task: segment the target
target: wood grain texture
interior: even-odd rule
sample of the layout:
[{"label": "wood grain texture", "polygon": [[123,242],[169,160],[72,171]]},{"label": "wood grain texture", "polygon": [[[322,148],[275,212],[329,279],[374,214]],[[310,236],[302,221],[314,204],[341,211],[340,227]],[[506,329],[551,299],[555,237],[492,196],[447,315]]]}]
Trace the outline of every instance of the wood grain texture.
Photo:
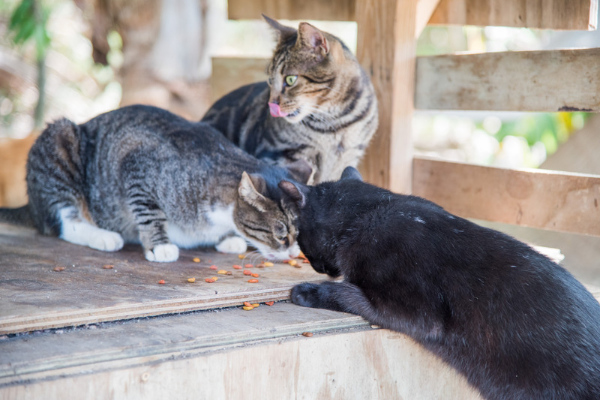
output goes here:
[{"label": "wood grain texture", "polygon": [[420,109],[455,110],[535,111],[579,111],[600,112],[600,47],[591,49],[515,52],[508,52],[420,57],[417,63],[416,78],[415,107]]},{"label": "wood grain texture", "polygon": [[224,95],[242,86],[252,83],[267,80],[266,67],[269,61],[269,58],[233,57],[214,57],[212,60],[212,74],[210,78],[211,96],[213,102],[219,99]]},{"label": "wood grain texture", "polygon": [[379,114],[379,127],[360,165],[361,172],[367,182],[399,192],[411,193],[412,143],[412,125],[416,48],[415,32],[416,26],[417,0],[374,0],[357,2],[357,19],[358,25],[357,58],[370,76],[374,86],[378,100]]},{"label": "wood grain texture", "polygon": [[546,29],[571,30],[582,30],[595,29],[597,24],[597,12],[598,0],[449,0],[442,0],[429,21],[429,24],[448,25],[468,25],[522,27]]},{"label": "wood grain texture", "polygon": [[339,21],[351,21],[355,19],[355,0],[251,0],[228,0],[228,19],[261,19],[261,13],[275,19],[291,19],[298,20],[303,19]]},{"label": "wood grain texture", "polygon": [[[145,260],[140,246],[126,246],[123,251],[107,253],[68,243],[55,238],[39,236],[28,230],[14,230],[5,225],[0,226],[0,334],[12,333],[141,317],[239,305],[246,301],[275,301],[289,298],[290,288],[300,281],[321,281],[325,276],[317,274],[308,264],[302,264],[300,269],[284,264],[277,264],[269,268],[252,268],[252,272],[260,273],[259,283],[247,283],[250,277],[232,268],[233,264],[249,263],[233,255],[220,254],[214,251],[181,251],[179,261],[172,263],[152,263]],[[208,267],[212,264],[234,273],[230,276],[219,275]],[[220,279],[213,284],[205,283],[204,278],[216,276]],[[65,266],[65,271],[59,272],[52,270],[57,266]],[[193,257],[201,257],[202,263],[193,263]],[[102,269],[105,264],[115,265],[113,269]],[[191,277],[197,278],[195,283],[186,282]],[[162,279],[166,284],[157,283]]]},{"label": "wood grain texture", "polygon": [[420,158],[414,158],[413,193],[437,203],[453,214],[466,218],[472,218],[551,230],[600,236],[600,176],[570,174],[537,170],[513,170],[456,163]]},{"label": "wood grain texture", "polygon": [[416,15],[415,32],[415,38],[418,38],[427,24],[431,16],[438,6],[441,0],[419,0],[417,3]]}]

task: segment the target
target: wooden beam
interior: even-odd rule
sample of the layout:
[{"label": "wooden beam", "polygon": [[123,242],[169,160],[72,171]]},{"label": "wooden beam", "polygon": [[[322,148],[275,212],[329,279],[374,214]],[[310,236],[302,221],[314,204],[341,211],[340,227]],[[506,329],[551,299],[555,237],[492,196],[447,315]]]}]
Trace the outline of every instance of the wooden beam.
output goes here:
[{"label": "wooden beam", "polygon": [[456,110],[534,111],[579,111],[600,112],[600,47],[591,49],[515,52],[508,52],[420,57],[417,63],[416,78],[415,107],[420,109]]},{"label": "wooden beam", "polygon": [[418,38],[427,24],[430,18],[438,6],[441,0],[419,0],[417,3],[416,17],[415,30],[415,38]]},{"label": "wooden beam", "polygon": [[596,29],[597,23],[598,0],[537,0],[533,1],[515,0],[442,0],[429,21],[429,24],[446,25],[468,25],[522,27],[546,29],[573,30],[591,30]]},{"label": "wooden beam", "polygon": [[213,102],[235,89],[248,84],[261,81],[266,81],[267,77],[266,72],[266,67],[269,61],[268,58],[229,57],[228,57],[212,58],[212,74],[210,78],[211,92],[211,97]]},{"label": "wooden beam", "polygon": [[260,19],[263,13],[268,16],[275,19],[314,20],[350,21],[355,20],[355,0],[259,0],[228,0],[228,15],[229,19]]},{"label": "wooden beam", "polygon": [[558,231],[600,236],[600,176],[562,173],[539,170],[514,170],[472,165],[419,158],[414,158],[413,193],[437,203],[453,214],[466,218],[472,218]]},{"label": "wooden beam", "polygon": [[360,166],[361,172],[368,182],[399,192],[410,193],[411,184],[412,137],[411,132],[412,126],[416,40],[415,37],[417,5],[418,0],[373,0],[371,1],[359,1],[357,5],[358,29],[357,51],[358,59],[370,76],[378,98],[379,116],[379,127]]}]

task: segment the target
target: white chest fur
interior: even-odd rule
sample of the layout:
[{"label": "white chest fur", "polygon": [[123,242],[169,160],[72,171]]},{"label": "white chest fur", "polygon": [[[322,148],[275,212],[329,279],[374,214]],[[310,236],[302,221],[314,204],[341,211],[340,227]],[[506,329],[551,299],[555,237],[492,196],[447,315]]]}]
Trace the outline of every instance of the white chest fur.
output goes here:
[{"label": "white chest fur", "polygon": [[208,223],[204,224],[192,223],[184,227],[169,223],[167,230],[167,234],[171,242],[182,248],[191,248],[199,246],[208,246],[216,244],[221,238],[229,233],[237,231],[236,227],[233,220],[233,204],[226,207],[221,207],[206,211],[204,215],[205,219]]}]

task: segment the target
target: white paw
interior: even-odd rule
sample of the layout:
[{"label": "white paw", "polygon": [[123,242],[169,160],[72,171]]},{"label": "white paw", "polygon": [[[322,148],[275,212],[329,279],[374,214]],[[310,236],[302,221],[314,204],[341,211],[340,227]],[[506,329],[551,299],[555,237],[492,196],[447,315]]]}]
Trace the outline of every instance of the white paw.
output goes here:
[{"label": "white paw", "polygon": [[246,252],[247,248],[246,241],[242,238],[238,236],[234,236],[224,239],[223,241],[216,245],[216,250],[220,252],[227,253],[242,253]]},{"label": "white paw", "polygon": [[120,250],[124,246],[124,241],[120,234],[118,233],[102,229],[98,229],[90,234],[88,245],[92,248],[103,251],[107,251],[111,252]]},{"label": "white paw", "polygon": [[179,249],[176,245],[172,244],[161,244],[156,246],[151,250],[145,251],[145,256],[147,260],[157,262],[172,262],[177,260],[179,256]]}]

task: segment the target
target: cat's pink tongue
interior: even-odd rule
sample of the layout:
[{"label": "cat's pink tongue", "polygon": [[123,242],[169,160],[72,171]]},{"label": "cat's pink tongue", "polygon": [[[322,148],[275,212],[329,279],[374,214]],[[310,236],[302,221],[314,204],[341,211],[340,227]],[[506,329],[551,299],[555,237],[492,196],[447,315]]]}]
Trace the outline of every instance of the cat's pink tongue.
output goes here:
[{"label": "cat's pink tongue", "polygon": [[270,113],[273,117],[284,117],[288,115],[288,114],[283,112],[280,108],[278,104],[273,103],[269,102],[268,105],[269,105]]}]

